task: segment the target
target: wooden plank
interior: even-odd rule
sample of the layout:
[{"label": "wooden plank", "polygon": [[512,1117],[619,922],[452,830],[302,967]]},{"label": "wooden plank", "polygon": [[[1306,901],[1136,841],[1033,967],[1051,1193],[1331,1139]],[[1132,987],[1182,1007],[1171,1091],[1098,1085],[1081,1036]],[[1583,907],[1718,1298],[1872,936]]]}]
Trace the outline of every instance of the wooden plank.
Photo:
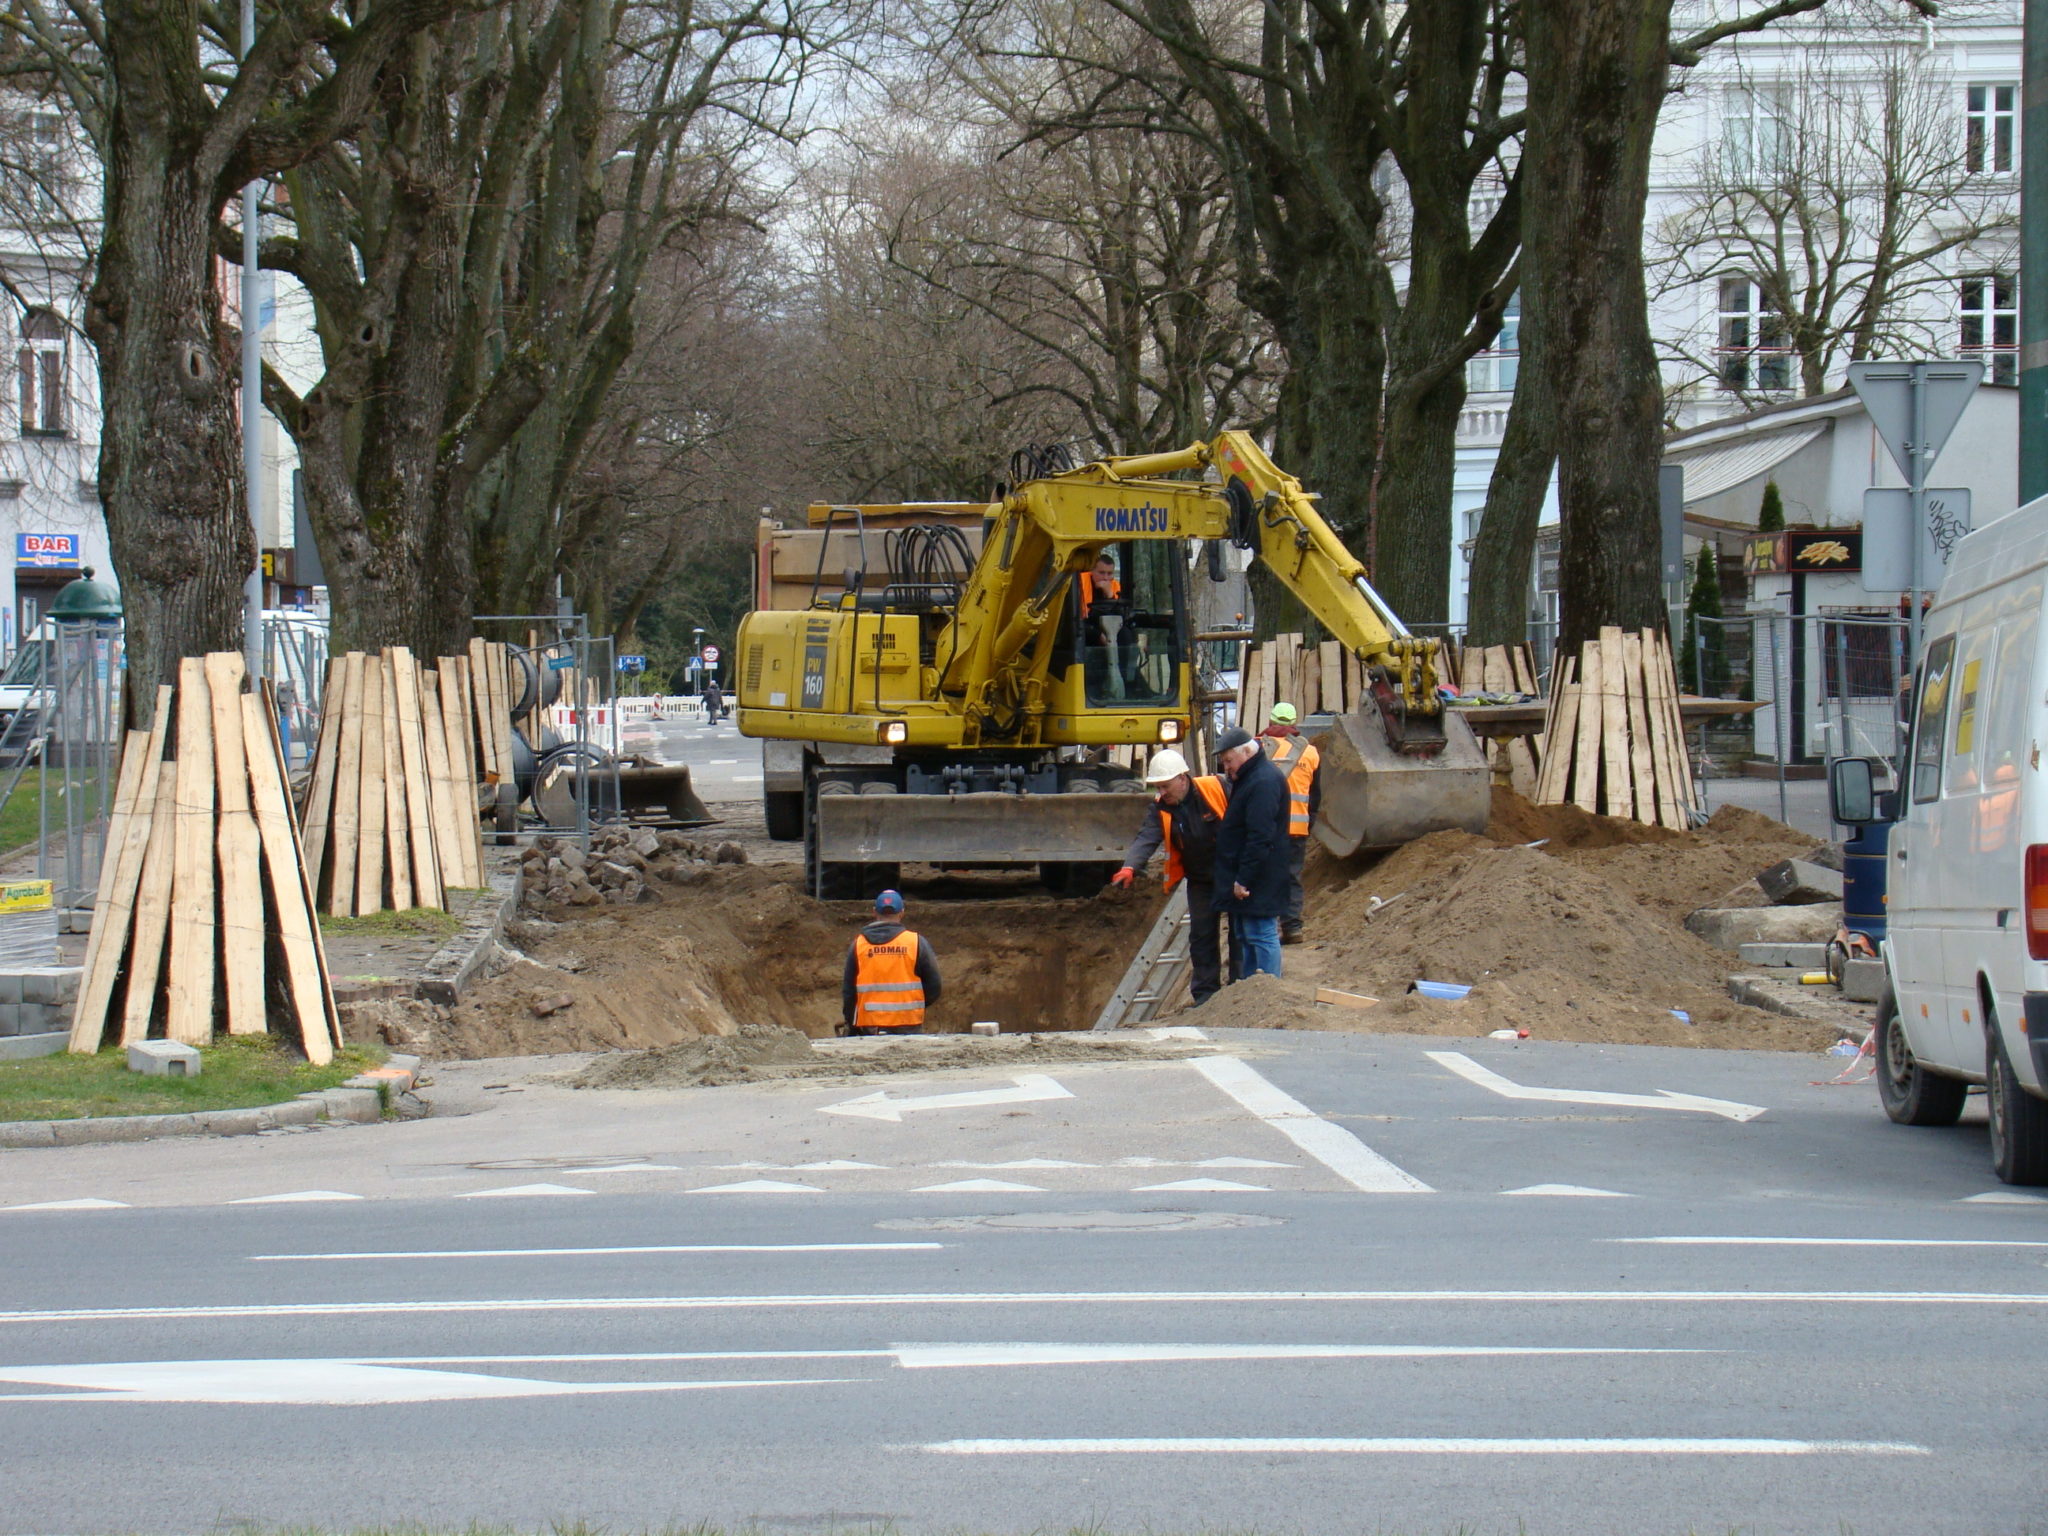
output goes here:
[{"label": "wooden plank", "polygon": [[435,847],[427,767],[421,733],[421,702],[414,659],[405,647],[393,647],[389,652],[396,692],[396,713],[407,795],[408,831],[411,844],[414,902],[421,907],[445,906]]},{"label": "wooden plank", "polygon": [[494,691],[491,698],[492,721],[498,740],[496,754],[504,779],[509,782],[514,776],[514,757],[512,747],[512,727],[505,646],[501,643],[492,647],[490,652]]},{"label": "wooden plank", "polygon": [[1376,1006],[1380,1002],[1379,998],[1320,985],[1315,992],[1314,999],[1316,1003],[1356,1010],[1360,1010]]},{"label": "wooden plank", "polygon": [[1518,692],[1535,695],[1538,691],[1532,656],[1526,643],[1508,647],[1515,687]]},{"label": "wooden plank", "polygon": [[[464,734],[464,766],[460,780],[463,790],[462,806],[465,814],[466,848],[475,878],[471,883],[480,887],[487,883],[480,821],[482,799],[479,791],[484,779],[476,755],[474,738]],[[458,707],[462,719],[467,722],[473,714],[473,678],[466,659],[458,659],[455,669]]]},{"label": "wooden plank", "polygon": [[263,902],[260,835],[250,807],[249,784],[240,701],[247,668],[240,653],[215,652],[203,658],[210,702],[219,816],[216,828],[226,1028],[231,1035],[262,1034],[267,1028],[264,982],[265,918]]},{"label": "wooden plank", "polygon": [[439,680],[434,670],[422,668],[417,677],[421,706],[421,726],[438,868],[443,887],[467,885],[467,866],[461,854],[458,811],[453,792],[452,772]]},{"label": "wooden plank", "polygon": [[472,637],[467,646],[467,685],[464,699],[468,706],[473,754],[481,782],[496,783],[500,772],[496,751],[496,732],[490,726],[488,681],[489,672],[485,640]]},{"label": "wooden plank", "polygon": [[1674,830],[1686,830],[1693,801],[1689,758],[1683,736],[1683,721],[1679,711],[1670,649],[1658,632],[1647,630],[1643,634],[1646,682],[1651,694],[1646,704],[1651,715],[1653,762],[1658,781],[1658,822]]},{"label": "wooden plank", "polygon": [[[174,760],[159,763],[157,788],[138,890],[133,940],[122,1012],[121,1044],[125,1046],[147,1038],[155,1009],[173,897],[177,816],[176,793],[178,766]],[[159,720],[169,719],[172,707],[167,700],[159,705]]]},{"label": "wooden plank", "polygon": [[1573,754],[1573,776],[1570,799],[1584,810],[1598,811],[1598,781],[1600,769],[1600,740],[1603,722],[1601,695],[1603,681],[1601,673],[1602,650],[1596,641],[1589,641],[1582,646],[1578,670],[1579,703],[1577,731]]},{"label": "wooden plank", "polygon": [[1613,627],[1602,627],[1600,640],[1602,675],[1601,702],[1601,742],[1605,784],[1604,808],[1607,814],[1633,819],[1636,812],[1630,770],[1624,677],[1626,668],[1621,630]]},{"label": "wooden plank", "polygon": [[313,769],[309,778],[302,841],[306,851],[309,876],[316,891],[319,886],[322,863],[326,855],[334,801],[334,789],[338,754],[345,671],[340,658],[330,658],[326,667],[326,679],[322,693],[322,719],[315,750]]},{"label": "wooden plank", "polygon": [[1629,761],[1633,786],[1635,819],[1654,824],[1657,820],[1657,778],[1653,755],[1653,722],[1646,707],[1643,645],[1641,635],[1631,632],[1621,638],[1624,667],[1625,701],[1629,738]]},{"label": "wooden plank", "polygon": [[337,724],[339,731],[330,849],[323,863],[329,874],[329,895],[326,910],[335,915],[353,915],[356,885],[355,875],[360,832],[360,791],[366,659],[361,652],[349,652],[343,658],[343,701]]},{"label": "wooden plank", "polygon": [[461,876],[455,883],[471,888],[483,884],[481,843],[478,832],[477,772],[473,756],[470,714],[465,683],[467,666],[465,658],[443,657],[437,661],[443,735],[448,754],[448,785],[454,812],[454,832]]},{"label": "wooden plank", "polygon": [[177,751],[176,816],[170,941],[167,962],[168,1001],[166,1037],[195,1046],[209,1043],[213,1035],[219,946],[215,880],[215,771],[209,690],[202,658],[187,657],[180,660],[177,705]]},{"label": "wooden plank", "polygon": [[1539,782],[1537,800],[1541,803],[1564,803],[1569,797],[1569,770],[1574,756],[1579,696],[1574,667],[1569,658],[1561,658],[1553,684],[1543,758],[1543,775]]},{"label": "wooden plank", "polygon": [[1343,654],[1345,708],[1347,712],[1355,711],[1362,705],[1364,692],[1363,665],[1358,655],[1347,648]]},{"label": "wooden plank", "polygon": [[316,1066],[333,1060],[335,1033],[319,960],[313,897],[304,850],[290,812],[281,753],[270,722],[265,698],[256,694],[240,695],[240,733],[252,790],[253,821],[259,833],[260,862],[267,882],[282,965],[283,992],[290,1002],[301,1048]]},{"label": "wooden plank", "polygon": [[148,754],[155,732],[140,730],[126,733],[114,803],[103,848],[102,865],[79,992],[75,1002],[68,1049],[78,1053],[96,1053],[104,1042],[108,1011],[131,927],[142,852],[146,847],[158,775]]},{"label": "wooden plank", "polygon": [[1342,659],[1343,649],[1339,641],[1325,640],[1319,646],[1321,674],[1320,704],[1323,711],[1333,714],[1341,714],[1344,709]]},{"label": "wooden plank", "polygon": [[[332,1041],[337,1050],[344,1044],[338,1011],[335,1005],[325,952],[313,914],[316,910],[311,885],[302,884],[315,956],[318,965],[324,1013],[330,1028]],[[279,716],[274,683],[266,681],[261,685],[265,707],[262,713],[262,722],[272,744],[274,760],[282,765],[286,760],[278,724]],[[300,865],[303,883],[303,856]]]},{"label": "wooden plank", "polygon": [[1272,706],[1280,697],[1278,692],[1281,643],[1277,637],[1263,646],[1259,673],[1260,691],[1257,710],[1251,718],[1240,723],[1254,735],[1265,725]]},{"label": "wooden plank", "polygon": [[384,715],[382,737],[382,783],[385,811],[385,862],[389,891],[388,906],[394,910],[405,910],[417,904],[405,769],[396,717],[396,688],[394,672],[387,654],[381,663],[384,695]]},{"label": "wooden plank", "polygon": [[365,657],[362,684],[361,758],[356,855],[356,881],[351,910],[360,915],[386,909],[386,863],[392,858],[389,768],[392,754],[386,738],[390,735],[389,669],[379,655]]}]

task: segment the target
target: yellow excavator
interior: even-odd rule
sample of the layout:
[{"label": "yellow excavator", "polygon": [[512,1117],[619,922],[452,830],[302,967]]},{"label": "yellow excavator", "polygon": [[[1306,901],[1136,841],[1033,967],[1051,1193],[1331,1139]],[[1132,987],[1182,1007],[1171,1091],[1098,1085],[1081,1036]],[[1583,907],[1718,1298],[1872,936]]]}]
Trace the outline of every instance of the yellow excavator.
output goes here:
[{"label": "yellow excavator", "polygon": [[[769,788],[771,829],[802,830],[810,891],[823,899],[858,898],[895,883],[903,862],[964,866],[1036,864],[1049,887],[1079,896],[1099,890],[1139,824],[1143,786],[1133,773],[1104,764],[1103,747],[1180,745],[1195,719],[1188,585],[1201,571],[1188,557],[1195,541],[1207,541],[1207,574],[1222,580],[1224,544],[1250,550],[1362,665],[1370,702],[1334,725],[1349,750],[1326,750],[1316,836],[1340,856],[1449,828],[1484,829],[1490,793],[1487,758],[1466,724],[1441,706],[1429,641],[1410,635],[1292,477],[1281,472],[1248,434],[1233,430],[1177,451],[1068,464],[1040,453],[980,518],[978,555],[958,528],[936,523],[891,529],[880,579],[870,577],[864,508],[824,508],[817,569],[804,607],[750,612],[738,632],[737,727],[782,757],[794,782]],[[826,579],[825,559],[831,549],[856,552],[859,563]]]}]

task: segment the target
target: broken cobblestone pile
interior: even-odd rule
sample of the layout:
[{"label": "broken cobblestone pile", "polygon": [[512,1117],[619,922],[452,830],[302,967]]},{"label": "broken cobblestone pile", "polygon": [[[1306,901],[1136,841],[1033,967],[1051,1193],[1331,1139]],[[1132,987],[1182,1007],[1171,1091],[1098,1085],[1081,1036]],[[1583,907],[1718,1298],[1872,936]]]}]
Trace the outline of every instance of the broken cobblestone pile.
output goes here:
[{"label": "broken cobblestone pile", "polygon": [[594,832],[587,852],[574,837],[542,836],[522,854],[526,906],[535,907],[627,905],[660,901],[659,885],[689,886],[703,882],[712,865],[747,863],[746,850],[734,841],[711,842],[692,838],[680,832],[637,828],[612,828]]}]

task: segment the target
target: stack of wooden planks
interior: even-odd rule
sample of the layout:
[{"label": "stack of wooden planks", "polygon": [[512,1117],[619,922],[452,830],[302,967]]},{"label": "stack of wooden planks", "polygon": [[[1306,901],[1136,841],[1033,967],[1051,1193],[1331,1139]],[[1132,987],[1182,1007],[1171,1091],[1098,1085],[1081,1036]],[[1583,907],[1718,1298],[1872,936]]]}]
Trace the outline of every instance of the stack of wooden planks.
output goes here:
[{"label": "stack of wooden planks", "polygon": [[1694,800],[1691,766],[1684,738],[1675,671],[1667,638],[1658,631],[1627,632],[1608,626],[1597,641],[1585,642],[1578,658],[1558,657],[1542,751],[1542,771],[1535,799],[1544,803],[1573,803],[1585,810],[1684,831]]},{"label": "stack of wooden planks", "polygon": [[[1488,693],[1541,695],[1533,656],[1527,644],[1510,646],[1466,647],[1444,653],[1440,662],[1440,679],[1465,695]],[[1493,740],[1488,747],[1496,783],[1506,784],[1524,796],[1534,798],[1541,780],[1541,758],[1534,738],[1515,736]]]},{"label": "stack of wooden planks", "polygon": [[447,889],[485,884],[477,802],[477,706],[469,657],[444,657],[432,667],[421,667],[406,648],[392,646],[377,656],[355,651],[330,661],[321,728],[307,794],[304,829],[309,875],[324,911],[343,916],[420,907],[445,907]]},{"label": "stack of wooden planks", "polygon": [[474,762],[480,783],[495,785],[515,782],[512,746],[514,690],[506,644],[471,639],[465,659],[467,674],[461,690],[469,705]]},{"label": "stack of wooden planks", "polygon": [[1256,732],[1267,724],[1272,706],[1279,702],[1293,703],[1300,717],[1319,712],[1339,715],[1357,708],[1364,694],[1364,674],[1359,659],[1335,640],[1309,646],[1298,633],[1282,635],[1262,644],[1247,646],[1240,672],[1237,719],[1246,729]]},{"label": "stack of wooden planks", "polygon": [[69,1049],[86,1053],[156,1037],[202,1046],[221,1028],[237,1036],[272,1031],[297,1045],[315,1064],[329,1062],[341,1038],[273,709],[266,694],[246,691],[246,668],[239,654],[221,653],[181,661],[178,686],[159,688],[152,729],[130,733],[125,743]]}]

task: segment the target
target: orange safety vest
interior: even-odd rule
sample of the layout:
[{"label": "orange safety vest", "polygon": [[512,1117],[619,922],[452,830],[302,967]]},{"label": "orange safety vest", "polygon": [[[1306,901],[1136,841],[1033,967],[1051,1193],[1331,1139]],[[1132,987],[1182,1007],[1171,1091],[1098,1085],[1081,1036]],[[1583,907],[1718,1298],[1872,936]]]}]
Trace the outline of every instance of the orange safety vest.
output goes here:
[{"label": "orange safety vest", "polygon": [[[1183,880],[1184,874],[1180,851],[1174,835],[1171,808],[1161,806],[1160,811],[1167,857],[1163,884],[1169,892]],[[1221,778],[1214,776],[1200,776],[1192,779],[1192,785],[1218,818],[1222,817],[1227,809],[1226,793]]]},{"label": "orange safety vest", "polygon": [[1310,830],[1310,789],[1319,764],[1319,749],[1298,736],[1265,737],[1271,759],[1284,767],[1292,758],[1293,766],[1286,771],[1290,794],[1289,834],[1294,837],[1307,837]]},{"label": "orange safety vest", "polygon": [[856,936],[856,1027],[907,1030],[923,1026],[925,1006],[924,986],[916,971],[919,935],[907,929],[885,943],[875,944],[863,934]]},{"label": "orange safety vest", "polygon": [[[1094,599],[1094,585],[1091,572],[1080,573],[1080,610],[1083,618],[1089,617]],[[1121,579],[1112,578],[1108,601],[1121,601]]]}]

